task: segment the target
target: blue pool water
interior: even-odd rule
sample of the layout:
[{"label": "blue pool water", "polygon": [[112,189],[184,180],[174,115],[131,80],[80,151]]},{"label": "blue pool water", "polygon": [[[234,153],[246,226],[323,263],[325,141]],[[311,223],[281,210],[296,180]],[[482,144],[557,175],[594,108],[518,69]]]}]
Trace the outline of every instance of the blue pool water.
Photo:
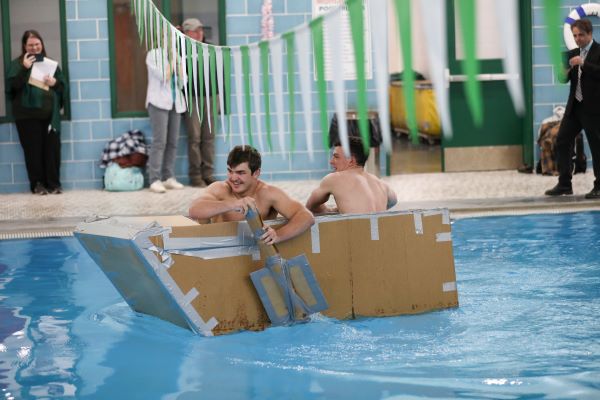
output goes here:
[{"label": "blue pool water", "polygon": [[85,399],[311,399],[340,398],[364,399],[419,398],[600,398],[600,213],[586,213],[461,219],[452,224],[460,307],[421,315],[339,322],[320,317],[305,325],[205,338],[154,318],[133,313],[74,238],[7,241],[0,241],[0,399],[80,398]]}]

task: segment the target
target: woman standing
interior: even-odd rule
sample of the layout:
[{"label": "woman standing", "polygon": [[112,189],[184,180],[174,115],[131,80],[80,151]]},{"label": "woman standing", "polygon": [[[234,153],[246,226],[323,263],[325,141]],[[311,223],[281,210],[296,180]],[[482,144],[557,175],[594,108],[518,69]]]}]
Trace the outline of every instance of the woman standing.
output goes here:
[{"label": "woman standing", "polygon": [[36,61],[42,61],[46,54],[42,37],[36,30],[26,30],[22,37],[22,54],[11,63],[7,78],[7,88],[12,104],[12,114],[15,120],[20,142],[24,152],[25,160],[31,191],[36,194],[44,195],[49,193],[58,194],[62,193],[60,178],[61,147],[60,138],[60,113],[67,90],[67,85],[59,66],[52,76],[46,75],[41,82],[34,85],[30,78],[32,67]]}]

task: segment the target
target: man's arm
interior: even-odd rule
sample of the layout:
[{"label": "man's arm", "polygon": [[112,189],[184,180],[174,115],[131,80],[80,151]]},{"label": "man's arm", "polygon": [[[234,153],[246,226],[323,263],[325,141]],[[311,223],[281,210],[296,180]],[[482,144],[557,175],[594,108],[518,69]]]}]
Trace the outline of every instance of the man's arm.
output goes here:
[{"label": "man's arm", "polygon": [[331,175],[328,175],[321,181],[319,187],[314,190],[309,197],[306,203],[306,208],[314,214],[320,214],[329,212],[338,211],[331,209],[325,205],[329,198],[332,193],[331,186]]},{"label": "man's arm", "polygon": [[302,233],[314,224],[314,217],[302,204],[290,197],[282,190],[272,185],[269,189],[269,196],[272,201],[272,207],[280,214],[288,220],[286,224],[275,230],[269,226],[262,238],[268,244],[273,244],[290,239]]},{"label": "man's arm", "polygon": [[208,220],[213,217],[231,211],[236,211],[245,214],[249,207],[257,208],[254,199],[249,197],[238,199],[224,199],[223,191],[228,190],[222,186],[227,184],[223,182],[218,182],[206,188],[201,196],[192,202],[188,212],[190,217],[197,220]]}]

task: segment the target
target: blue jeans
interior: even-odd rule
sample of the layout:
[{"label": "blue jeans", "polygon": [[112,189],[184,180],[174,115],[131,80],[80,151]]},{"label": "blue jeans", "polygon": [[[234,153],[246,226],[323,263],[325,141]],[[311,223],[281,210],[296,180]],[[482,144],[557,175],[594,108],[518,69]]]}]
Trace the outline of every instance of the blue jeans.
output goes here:
[{"label": "blue jeans", "polygon": [[164,110],[149,104],[148,109],[152,132],[152,143],[150,147],[148,166],[148,172],[150,184],[158,180],[164,181],[174,176],[174,168],[176,156],[177,143],[181,120],[181,115],[176,112],[174,108],[170,110]]}]

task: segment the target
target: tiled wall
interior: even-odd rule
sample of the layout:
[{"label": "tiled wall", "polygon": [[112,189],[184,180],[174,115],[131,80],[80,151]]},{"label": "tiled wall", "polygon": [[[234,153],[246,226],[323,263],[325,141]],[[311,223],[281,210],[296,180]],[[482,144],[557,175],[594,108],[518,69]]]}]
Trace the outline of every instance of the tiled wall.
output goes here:
[{"label": "tiled wall", "polygon": [[[151,135],[147,118],[111,119],[107,8],[105,0],[66,0],[66,7],[72,119],[63,123],[62,181],[65,189],[101,188],[103,171],[97,167],[102,149],[107,141],[130,129],[141,129],[149,139]],[[297,115],[296,122],[298,131],[297,150],[293,156],[287,154],[285,158],[280,153],[264,154],[263,175],[264,179],[300,179],[319,178],[328,172],[328,152],[321,147],[316,94],[313,103],[316,154],[312,161],[307,155],[300,97],[296,102]],[[541,6],[542,0],[533,0],[533,39],[534,129],[534,141],[540,121],[550,115],[554,106],[564,104],[567,97],[567,86],[555,82],[549,60]],[[28,191],[28,184],[22,154],[16,131],[13,124],[0,124],[0,193]],[[260,39],[260,28],[262,0],[236,0],[226,2],[227,43],[231,45],[251,43]],[[276,34],[311,20],[311,0],[275,0],[273,4]],[[176,168],[177,178],[187,183],[187,147],[185,133],[183,129],[180,138]],[[223,177],[225,173],[225,159],[230,146],[219,135],[216,151],[217,176]],[[240,143],[237,126],[237,111],[233,100],[233,144]],[[581,3],[563,0],[564,15]],[[351,86],[347,97],[350,108],[353,104],[354,94]],[[371,88],[369,95],[369,105],[374,106],[374,94]],[[329,108],[334,107],[331,93],[328,100]]]},{"label": "tiled wall", "polygon": [[[567,100],[569,91],[569,85],[558,82],[555,77],[554,68],[551,64],[548,46],[544,15],[543,10],[543,0],[533,0],[532,7],[533,69],[533,106],[534,134],[532,138],[534,143],[537,138],[538,129],[542,121],[553,114],[553,109],[557,106],[564,106]],[[587,3],[593,3],[593,1],[582,1],[562,0],[561,5],[562,15],[566,18],[573,9],[582,4]],[[600,24],[598,18],[591,18],[594,28],[594,37],[597,42],[600,37]],[[586,140],[586,149],[588,160],[592,160]],[[536,151],[536,161],[539,157],[539,151],[538,146],[534,144]],[[562,36],[562,24],[559,28]]]}]

